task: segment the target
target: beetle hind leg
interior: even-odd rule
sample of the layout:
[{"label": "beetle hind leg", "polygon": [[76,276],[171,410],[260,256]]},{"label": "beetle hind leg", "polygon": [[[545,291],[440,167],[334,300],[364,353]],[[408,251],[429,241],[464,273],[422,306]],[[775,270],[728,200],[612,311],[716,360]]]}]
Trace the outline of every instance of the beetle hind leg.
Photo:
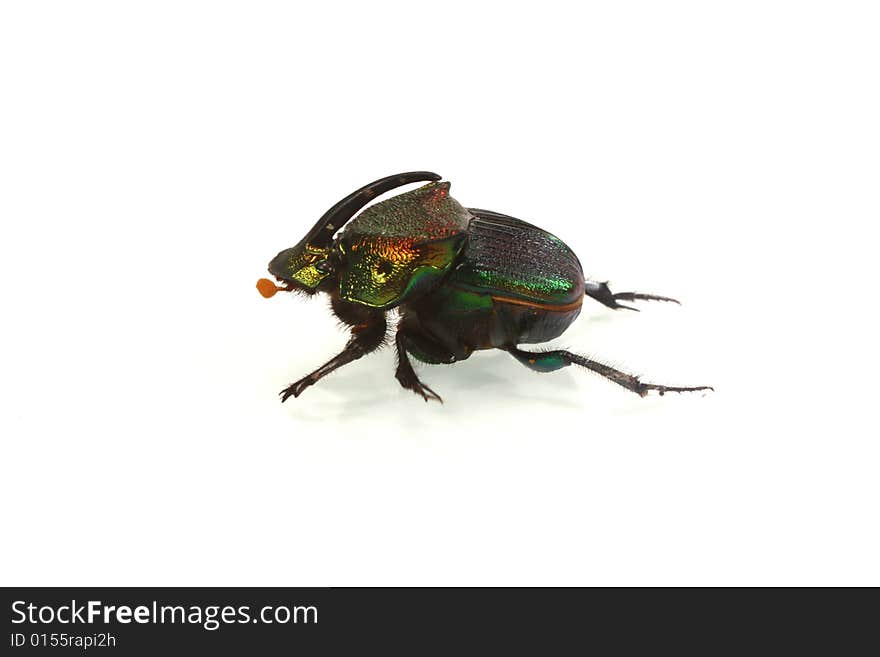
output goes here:
[{"label": "beetle hind leg", "polygon": [[680,304],[679,300],[663,296],[632,292],[612,293],[606,282],[598,283],[591,281],[585,281],[585,295],[594,299],[606,306],[613,309],[627,309],[637,311],[639,309],[618,303],[618,301],[629,301],[648,300],[670,302]]},{"label": "beetle hind leg", "polygon": [[514,346],[510,346],[505,349],[520,362],[534,371],[543,372],[549,372],[557,370],[572,364],[576,364],[599,374],[625,388],[643,397],[651,391],[657,391],[661,396],[668,392],[691,392],[705,390],[715,390],[710,386],[683,387],[646,383],[641,382],[638,377],[621,371],[604,364],[564,350],[557,350],[542,352],[532,352],[521,350]]}]

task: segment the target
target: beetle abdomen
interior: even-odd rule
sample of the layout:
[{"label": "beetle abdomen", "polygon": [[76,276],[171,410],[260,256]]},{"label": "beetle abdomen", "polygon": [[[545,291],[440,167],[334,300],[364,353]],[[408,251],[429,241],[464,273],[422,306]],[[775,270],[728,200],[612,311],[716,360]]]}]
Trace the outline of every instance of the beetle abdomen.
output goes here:
[{"label": "beetle abdomen", "polygon": [[584,295],[584,276],[579,260],[570,248],[555,236],[526,222],[505,215],[483,210],[469,209],[474,216],[469,225],[467,244],[460,257],[460,262],[448,281],[454,285],[499,298],[499,300],[539,307],[579,307]]}]

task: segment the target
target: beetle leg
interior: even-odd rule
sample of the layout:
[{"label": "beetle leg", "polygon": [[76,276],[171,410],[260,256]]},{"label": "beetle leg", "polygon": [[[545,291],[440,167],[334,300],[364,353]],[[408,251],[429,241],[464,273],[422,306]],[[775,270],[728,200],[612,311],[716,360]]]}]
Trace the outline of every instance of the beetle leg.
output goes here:
[{"label": "beetle leg", "polygon": [[710,386],[686,387],[679,387],[645,383],[641,382],[638,377],[621,371],[604,364],[564,350],[557,350],[542,352],[530,352],[521,350],[514,346],[510,346],[505,349],[510,353],[520,362],[531,369],[540,372],[548,372],[557,370],[572,364],[577,364],[601,375],[623,387],[643,397],[651,391],[657,391],[661,396],[668,392],[687,392],[705,390],[715,390]]},{"label": "beetle leg", "polygon": [[680,302],[672,298],[656,295],[645,294],[633,292],[612,293],[608,286],[607,282],[599,283],[591,281],[585,281],[585,295],[594,299],[606,306],[613,309],[628,309],[638,311],[638,309],[618,303],[618,300],[630,301],[643,300],[650,300],[672,302],[680,305]]},{"label": "beetle leg", "polygon": [[414,371],[407,353],[407,332],[401,329],[398,329],[395,340],[398,358],[398,364],[395,376],[403,388],[408,389],[422,396],[426,402],[430,399],[434,399],[441,403],[443,401],[441,397],[429,387],[420,381]]},{"label": "beetle leg", "polygon": [[337,303],[334,299],[333,308],[335,313],[343,322],[352,325],[351,338],[342,352],[307,376],[294,383],[279,393],[283,402],[292,396],[297,397],[308,387],[337,369],[356,360],[380,347],[386,340],[386,323],[383,311],[362,307],[351,309],[343,306],[343,302]]}]

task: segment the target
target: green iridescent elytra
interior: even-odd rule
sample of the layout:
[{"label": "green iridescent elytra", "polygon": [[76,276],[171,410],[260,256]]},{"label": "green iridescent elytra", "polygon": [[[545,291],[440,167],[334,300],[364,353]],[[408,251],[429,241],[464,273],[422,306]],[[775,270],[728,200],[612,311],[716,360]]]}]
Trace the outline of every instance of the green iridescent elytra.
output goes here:
[{"label": "green iridescent elytra", "polygon": [[581,264],[572,250],[557,237],[531,224],[508,216],[481,210],[474,210],[478,215],[473,218],[468,228],[468,245],[459,265],[448,279],[447,284],[477,293],[503,297],[546,306],[567,306],[581,301],[584,295],[584,278]]},{"label": "green iridescent elytra", "polygon": [[[417,377],[408,356],[429,363],[451,363],[466,359],[476,350],[498,348],[506,351],[526,367],[538,372],[550,372],[574,364],[585,367],[642,396],[649,392],[704,390],[705,386],[685,388],[643,383],[636,377],[565,350],[529,351],[518,345],[546,342],[560,336],[580,313],[585,295],[611,308],[626,308],[618,300],[673,300],[668,298],[631,292],[613,294],[606,283],[587,282],[578,258],[569,247],[553,234],[519,219],[491,211],[464,207],[449,196],[450,184],[432,172],[421,171],[390,175],[363,186],[331,207],[296,246],[283,250],[270,262],[269,270],[284,287],[262,278],[256,287],[267,298],[279,290],[329,294],[334,315],[352,331],[344,351],[281,392],[282,401],[299,394],[328,374],[388,342],[387,312],[394,308],[399,314],[394,340],[397,356],[396,380],[427,400],[441,398]],[[366,207],[376,196],[404,185],[429,181],[424,186]]]}]

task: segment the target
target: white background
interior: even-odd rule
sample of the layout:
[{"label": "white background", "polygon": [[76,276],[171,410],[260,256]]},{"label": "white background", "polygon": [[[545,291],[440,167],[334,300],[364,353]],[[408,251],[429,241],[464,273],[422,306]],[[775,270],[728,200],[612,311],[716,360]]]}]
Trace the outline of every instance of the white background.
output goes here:
[{"label": "white background", "polygon": [[[872,2],[479,3],[446,1],[433,3],[7,2],[0,11],[0,211],[2,219],[2,420],[0,582],[9,585],[391,585],[880,584],[876,321],[880,156],[880,23]],[[559,235],[576,250],[588,274],[615,287],[680,297],[684,305],[643,304],[641,313],[614,312],[588,300],[578,322],[556,343],[604,359],[663,384],[714,384],[716,394],[640,398],[584,370],[535,375],[501,352],[484,352],[459,365],[418,370],[446,404],[428,404],[397,386],[392,349],[362,359],[281,406],[276,393],[336,353],[347,340],[320,299],[260,298],[253,285],[274,253],[297,242],[323,211],[356,187],[386,174],[431,169],[451,180],[457,200],[528,219]]]}]

